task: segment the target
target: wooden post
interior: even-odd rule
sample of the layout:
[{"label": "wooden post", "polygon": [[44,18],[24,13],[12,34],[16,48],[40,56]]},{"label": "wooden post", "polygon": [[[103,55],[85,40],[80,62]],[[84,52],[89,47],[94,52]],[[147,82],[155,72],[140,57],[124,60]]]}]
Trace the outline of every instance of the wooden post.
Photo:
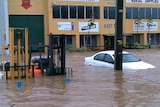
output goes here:
[{"label": "wooden post", "polygon": [[10,33],[10,37],[9,41],[10,39],[9,44],[10,58],[10,66],[12,66],[10,69],[11,75],[11,79],[14,79],[15,78],[14,73],[14,66],[13,68],[14,64],[14,28],[11,28],[9,29]]},{"label": "wooden post", "polygon": [[29,66],[28,57],[29,59],[28,50],[28,28],[25,28],[25,55],[24,53],[25,57],[25,67],[26,65],[25,70],[26,78],[30,77],[29,76],[29,72],[28,74],[29,70]]},{"label": "wooden post", "polygon": [[18,78],[20,79],[22,75],[22,73],[20,69],[21,63],[21,36],[22,36],[21,32],[17,32],[17,59],[18,73]]}]

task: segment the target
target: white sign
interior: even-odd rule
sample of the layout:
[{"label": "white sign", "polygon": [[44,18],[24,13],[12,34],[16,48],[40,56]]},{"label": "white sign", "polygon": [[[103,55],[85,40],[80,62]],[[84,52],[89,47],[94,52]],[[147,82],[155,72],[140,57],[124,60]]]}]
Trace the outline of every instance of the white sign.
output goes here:
[{"label": "white sign", "polygon": [[115,24],[109,24],[111,23],[107,24],[104,24],[104,28],[115,28]]},{"label": "white sign", "polygon": [[137,24],[133,22],[133,31],[158,31],[158,22],[154,22],[150,23],[150,25],[149,27],[147,22],[142,22],[138,24]]},{"label": "white sign", "polygon": [[72,22],[58,22],[58,30],[74,30],[74,23]]},{"label": "white sign", "polygon": [[126,0],[126,3],[135,3],[148,4],[160,4],[160,0]]},{"label": "white sign", "polygon": [[99,32],[99,23],[98,22],[94,22],[95,25],[90,29],[84,30],[83,29],[85,26],[87,28],[90,23],[91,22],[79,22],[79,32]]}]

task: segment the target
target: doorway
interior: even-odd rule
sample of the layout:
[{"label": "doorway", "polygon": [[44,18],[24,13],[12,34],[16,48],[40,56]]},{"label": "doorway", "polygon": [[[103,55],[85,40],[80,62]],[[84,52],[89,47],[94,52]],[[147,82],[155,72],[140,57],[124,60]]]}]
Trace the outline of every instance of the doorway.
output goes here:
[{"label": "doorway", "polygon": [[104,35],[104,49],[107,50],[114,50],[114,36],[115,38],[114,34],[113,36]]}]

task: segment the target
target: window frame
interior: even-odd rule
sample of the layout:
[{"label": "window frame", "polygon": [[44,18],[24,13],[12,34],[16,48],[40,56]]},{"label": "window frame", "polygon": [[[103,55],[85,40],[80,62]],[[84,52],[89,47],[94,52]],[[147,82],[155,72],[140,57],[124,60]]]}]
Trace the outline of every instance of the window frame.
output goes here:
[{"label": "window frame", "polygon": [[[97,61],[104,61],[105,54],[104,53],[100,53],[96,55],[95,55],[93,59]],[[100,59],[101,55],[103,55],[102,58],[101,57]],[[97,58],[96,59],[96,57],[97,57]]]},{"label": "window frame", "polygon": [[[68,19],[68,17],[69,11],[68,13],[69,10],[68,5],[61,5],[60,10],[61,8],[61,19]],[[66,13],[66,14],[65,15],[65,13]]]},{"label": "window frame", "polygon": [[[61,11],[60,7],[62,6],[57,5],[56,6],[52,6],[52,18],[56,19],[60,19],[61,17]],[[54,15],[57,14],[59,15]],[[57,10],[56,11],[56,9],[57,9]],[[57,16],[58,16],[58,17],[57,18]]]},{"label": "window frame", "polygon": [[[77,19],[77,6],[69,6],[69,18],[72,19]],[[73,17],[70,16],[74,15],[73,16]],[[74,9],[73,10],[73,8],[74,8]],[[74,13],[73,14],[73,12],[74,12]]]}]

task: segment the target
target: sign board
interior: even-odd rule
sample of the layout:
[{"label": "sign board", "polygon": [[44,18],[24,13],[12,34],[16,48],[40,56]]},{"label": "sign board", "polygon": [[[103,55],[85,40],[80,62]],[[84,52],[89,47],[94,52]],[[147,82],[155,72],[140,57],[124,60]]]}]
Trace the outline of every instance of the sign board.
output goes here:
[{"label": "sign board", "polygon": [[126,0],[126,3],[135,3],[148,4],[160,4],[160,0]]},{"label": "sign board", "polygon": [[74,22],[58,22],[58,30],[74,30]]},{"label": "sign board", "polygon": [[138,24],[135,24],[133,21],[133,31],[158,31],[158,22],[152,22],[150,28],[147,24],[147,22],[142,22]]},{"label": "sign board", "polygon": [[104,4],[105,2],[106,4],[115,6],[116,2],[115,0],[104,0]]},{"label": "sign board", "polygon": [[94,22],[95,25],[90,29],[84,30],[82,30],[83,27],[88,26],[90,22],[79,22],[78,28],[79,26],[79,32],[99,32],[99,23],[98,22]]},{"label": "sign board", "polygon": [[110,23],[106,23],[105,25],[104,23],[104,28],[115,28],[115,24]]},{"label": "sign board", "polygon": [[22,5],[20,5],[26,9],[29,9],[27,8],[31,7],[30,0],[22,0]]}]

